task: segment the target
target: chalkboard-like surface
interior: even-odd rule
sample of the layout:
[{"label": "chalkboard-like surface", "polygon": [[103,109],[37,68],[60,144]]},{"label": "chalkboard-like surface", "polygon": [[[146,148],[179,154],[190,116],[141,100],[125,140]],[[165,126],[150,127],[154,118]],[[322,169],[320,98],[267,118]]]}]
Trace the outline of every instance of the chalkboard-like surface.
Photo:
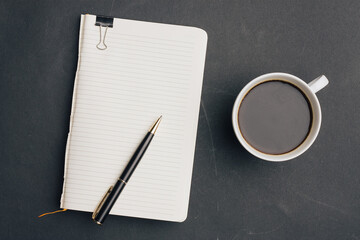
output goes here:
[{"label": "chalkboard-like surface", "polygon": [[[0,4],[0,109],[0,205],[0,239],[128,239],[241,239],[360,239],[360,129],[359,125],[360,113],[360,1],[293,1],[277,0],[261,1],[235,0],[225,1],[213,0],[191,1],[138,0],[70,1],[2,0]],[[182,224],[122,217],[110,216],[105,225],[100,227],[93,224],[89,213],[70,211],[37,219],[38,214],[58,209],[62,185],[64,154],[70,110],[74,76],[76,69],[79,22],[81,13],[90,13],[131,19],[196,26],[208,32],[208,46],[188,219]],[[232,131],[231,120],[232,105],[238,93],[247,82],[259,75],[274,71],[288,72],[309,81],[321,74],[328,76],[330,84],[318,94],[323,113],[323,121],[319,136],[313,146],[302,156],[289,162],[269,163],[254,158],[241,147]]]}]

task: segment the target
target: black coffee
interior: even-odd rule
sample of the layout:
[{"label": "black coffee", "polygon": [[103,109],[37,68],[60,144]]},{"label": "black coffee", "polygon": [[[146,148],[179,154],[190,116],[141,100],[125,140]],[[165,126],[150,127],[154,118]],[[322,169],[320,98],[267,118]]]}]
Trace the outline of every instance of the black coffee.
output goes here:
[{"label": "black coffee", "polygon": [[291,151],[301,144],[305,139],[310,131],[312,120],[312,112],[308,100],[300,90],[292,84],[279,80],[273,80],[259,84],[249,91],[241,103],[238,115],[238,121],[241,132],[246,141],[254,148],[262,152],[270,154],[282,154]]}]

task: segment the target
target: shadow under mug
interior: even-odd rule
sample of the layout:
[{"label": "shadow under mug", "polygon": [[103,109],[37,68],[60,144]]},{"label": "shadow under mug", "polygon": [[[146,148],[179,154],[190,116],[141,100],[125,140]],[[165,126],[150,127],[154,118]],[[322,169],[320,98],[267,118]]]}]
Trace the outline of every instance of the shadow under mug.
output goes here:
[{"label": "shadow under mug", "polygon": [[[329,82],[327,78],[323,75],[315,79],[308,84],[299,78],[291,74],[274,72],[262,75],[252,80],[241,90],[234,103],[232,115],[232,123],[234,131],[239,141],[248,152],[261,159],[269,161],[278,162],[289,160],[298,156],[305,152],[314,142],[319,132],[322,118],[320,104],[315,93],[325,87]],[[312,122],[310,130],[305,140],[297,147],[289,152],[281,154],[267,154],[256,149],[245,140],[240,129],[238,119],[238,112],[242,101],[248,92],[257,85],[270,80],[282,80],[291,83],[300,89],[307,98],[310,104],[312,113]]]}]

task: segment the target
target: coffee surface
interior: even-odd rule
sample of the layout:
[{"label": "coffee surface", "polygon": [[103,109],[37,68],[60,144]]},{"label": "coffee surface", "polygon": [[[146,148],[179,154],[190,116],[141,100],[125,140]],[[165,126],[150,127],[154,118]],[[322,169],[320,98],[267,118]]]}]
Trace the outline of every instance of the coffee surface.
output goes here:
[{"label": "coffee surface", "polygon": [[305,139],[310,131],[312,119],[312,114],[310,105],[307,99],[299,89],[293,85],[280,80],[274,80],[262,83],[250,90],[241,103],[238,115],[239,126],[242,134],[246,141],[254,148],[262,152],[270,154],[282,154],[291,151],[301,144]]}]

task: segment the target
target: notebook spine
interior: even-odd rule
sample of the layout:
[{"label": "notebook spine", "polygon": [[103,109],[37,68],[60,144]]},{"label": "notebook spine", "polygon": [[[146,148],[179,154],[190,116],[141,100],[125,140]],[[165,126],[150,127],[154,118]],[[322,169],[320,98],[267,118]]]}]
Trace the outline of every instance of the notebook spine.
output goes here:
[{"label": "notebook spine", "polygon": [[[99,26],[99,30],[100,38],[99,43],[95,46],[100,50],[106,50],[107,48],[105,41],[108,28],[113,28],[113,22],[114,18],[113,17],[101,16],[96,16],[95,26]],[[105,29],[103,36],[102,35],[102,28],[106,28]]]}]

